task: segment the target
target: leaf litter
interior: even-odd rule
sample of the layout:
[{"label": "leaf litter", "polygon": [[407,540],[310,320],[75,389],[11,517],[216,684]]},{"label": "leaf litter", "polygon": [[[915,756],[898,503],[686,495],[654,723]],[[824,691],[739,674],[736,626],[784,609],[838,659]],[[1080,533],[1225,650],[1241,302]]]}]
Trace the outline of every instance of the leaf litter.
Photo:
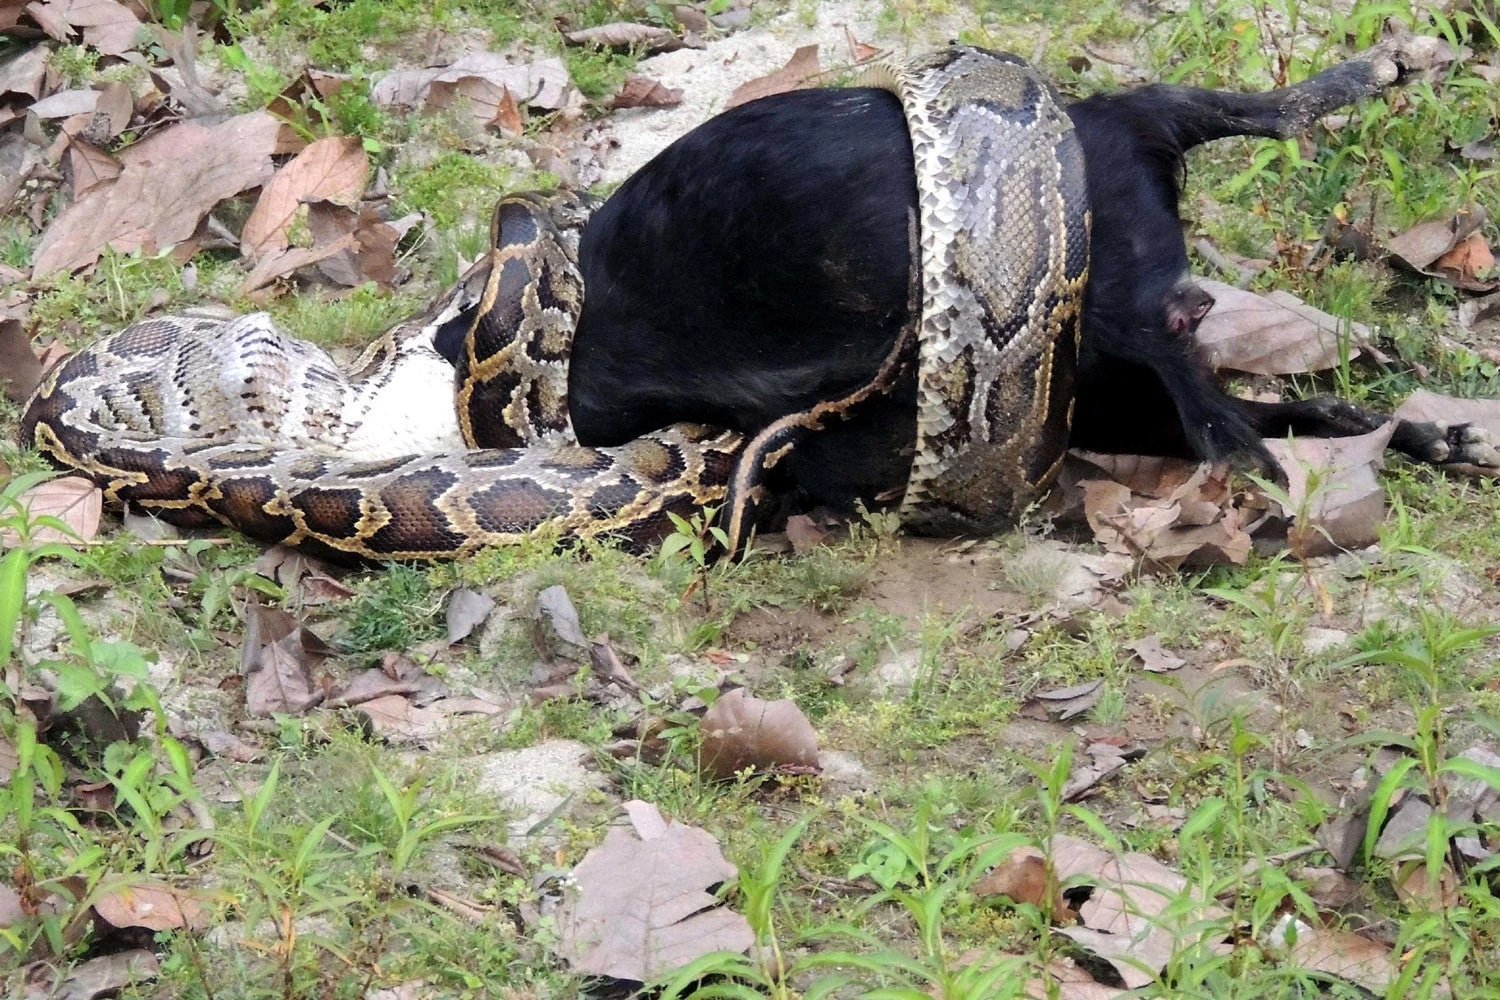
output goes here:
[{"label": "leaf litter", "polygon": [[716,840],[704,830],[666,818],[657,806],[633,799],[623,804],[631,827],[611,826],[602,844],[590,850],[571,872],[571,883],[552,915],[557,934],[556,951],[579,973],[643,983],[714,951],[747,952],[755,940],[746,918],[718,902],[711,890],[737,877],[737,868],[725,859]]}]

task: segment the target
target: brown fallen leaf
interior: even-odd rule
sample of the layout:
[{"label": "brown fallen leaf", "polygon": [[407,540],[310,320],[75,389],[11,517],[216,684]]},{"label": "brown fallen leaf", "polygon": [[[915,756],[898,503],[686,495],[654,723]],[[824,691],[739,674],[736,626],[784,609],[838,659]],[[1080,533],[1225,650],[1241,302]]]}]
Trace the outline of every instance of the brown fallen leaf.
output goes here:
[{"label": "brown fallen leaf", "polygon": [[209,916],[206,897],[198,892],[174,887],[164,882],[144,880],[108,889],[95,897],[93,907],[98,917],[115,928],[141,928],[153,931],[182,930],[201,930],[206,927]]},{"label": "brown fallen leaf", "polygon": [[100,185],[117,179],[121,171],[119,163],[107,152],[83,140],[75,140],[68,148],[68,169],[72,179],[72,194],[75,201]]},{"label": "brown fallen leaf", "polygon": [[361,702],[355,710],[368,721],[373,732],[388,741],[407,741],[418,742],[436,737],[451,723],[449,714],[438,709],[417,707],[408,698],[398,695],[389,695]]},{"label": "brown fallen leaf", "polygon": [[252,763],[264,757],[264,750],[246,742],[235,734],[221,730],[210,730],[194,736],[209,753],[240,763]]},{"label": "brown fallen leaf", "polygon": [[544,589],[537,595],[534,613],[532,635],[534,645],[543,658],[550,663],[560,659],[581,663],[589,662],[591,645],[582,631],[577,612],[564,586],[554,585]]},{"label": "brown fallen leaf", "polygon": [[1160,498],[1135,495],[1127,486],[1111,481],[1082,481],[1084,516],[1097,539],[1111,551],[1129,556],[1147,568],[1173,570],[1178,568],[1245,563],[1253,543],[1244,529],[1245,515],[1235,506],[1227,469],[1204,464],[1188,479]]},{"label": "brown fallen leaf", "polygon": [[382,697],[411,695],[421,689],[415,678],[395,678],[378,668],[369,668],[355,675],[348,683],[337,689],[329,696],[326,705],[332,708],[353,706]]},{"label": "brown fallen leaf", "polygon": [[821,73],[818,55],[818,45],[800,46],[783,67],[768,75],[750,80],[742,84],[732,93],[725,106],[726,110],[760,98],[801,88]]},{"label": "brown fallen leaf", "polygon": [[396,250],[400,241],[411,228],[422,221],[421,215],[414,213],[392,221],[382,219],[377,209],[367,203],[356,210],[327,201],[313,201],[308,206],[307,222],[315,246],[332,245],[345,235],[353,236],[354,245],[318,262],[318,271],[331,280],[347,287],[354,287],[372,281],[386,287],[393,286],[397,278]]},{"label": "brown fallen leaf", "polygon": [[121,153],[122,172],[115,181],[97,186],[62,212],[44,234],[34,260],[34,277],[41,277],[60,270],[76,270],[94,263],[107,245],[123,253],[147,246],[159,251],[192,237],[204,217],[220,202],[266,182],[272,176],[272,156],[281,124],[263,110],[234,117],[210,127],[187,121],[160,130]]},{"label": "brown fallen leaf", "polygon": [[547,110],[560,110],[577,100],[577,94],[567,70],[560,58],[550,58],[526,64],[514,64],[503,54],[479,52],[467,54],[447,67],[397,71],[383,75],[374,82],[371,93],[372,100],[380,106],[394,105],[415,108],[424,106],[434,83],[454,83],[467,77],[478,77],[509,91],[519,103]]},{"label": "brown fallen leaf", "polygon": [[1104,683],[1101,679],[1059,689],[1037,692],[1032,698],[1043,707],[1047,715],[1059,721],[1066,721],[1088,711],[1097,704]]},{"label": "brown fallen leaf", "polygon": [[[0,98],[12,97],[28,99],[34,101],[41,96],[47,72],[50,49],[43,45],[33,45],[0,64]],[[0,24],[0,31],[5,30]]]},{"label": "brown fallen leaf", "polygon": [[314,265],[356,247],[356,240],[353,234],[347,234],[324,246],[309,248],[293,247],[262,257],[241,285],[238,294],[247,295],[293,273],[301,268]]},{"label": "brown fallen leaf", "polygon": [[25,7],[39,26],[59,42],[72,42],[75,33],[81,33],[83,44],[97,48],[103,55],[119,56],[133,47],[142,24],[129,7],[114,0],[36,0]]},{"label": "brown fallen leaf", "polygon": [[1495,260],[1490,247],[1482,235],[1476,231],[1432,263],[1432,270],[1447,277],[1455,286],[1465,290],[1482,292],[1491,291],[1496,287],[1500,287],[1500,283],[1482,279],[1480,275],[1486,275],[1494,268]]},{"label": "brown fallen leaf", "polygon": [[1304,885],[1308,894],[1322,910],[1337,911],[1363,902],[1366,898],[1364,886],[1336,868],[1304,866],[1294,873],[1298,882]]},{"label": "brown fallen leaf", "polygon": [[1216,301],[1199,326],[1195,337],[1209,365],[1216,369],[1230,369],[1254,374],[1277,375],[1303,373],[1333,368],[1341,362],[1341,339],[1350,338],[1347,356],[1351,359],[1360,356],[1360,344],[1368,342],[1368,330],[1316,309],[1285,292],[1264,296],[1220,282],[1204,279],[1198,282]]},{"label": "brown fallen leaf", "polygon": [[1049,891],[1045,854],[1033,847],[1020,847],[976,883],[972,890],[977,897],[1003,896],[1018,904],[1041,908],[1050,895],[1053,919],[1059,921],[1067,919],[1071,911],[1061,891],[1060,883],[1054,878]]},{"label": "brown fallen leaf", "polygon": [[650,108],[672,107],[681,104],[683,93],[681,89],[667,87],[658,81],[646,76],[632,73],[627,76],[623,85],[611,100],[608,106],[613,110],[645,107]]},{"label": "brown fallen leaf", "polygon": [[1344,979],[1378,995],[1384,995],[1399,975],[1399,967],[1393,959],[1390,948],[1367,938],[1345,931],[1306,927],[1300,929],[1289,955],[1289,961],[1296,966]]},{"label": "brown fallen leaf", "polygon": [[1058,930],[1114,966],[1128,987],[1135,990],[1154,980],[1170,959],[1186,942],[1212,942],[1228,933],[1228,913],[1209,899],[1193,899],[1198,890],[1179,873],[1143,853],[1113,853],[1072,837],[1057,835],[1050,844],[1054,869],[1059,880],[1069,884],[1093,886],[1078,910],[1082,927],[1063,927]]},{"label": "brown fallen leaf", "polygon": [[710,889],[736,877],[738,869],[724,858],[716,841],[708,832],[666,819],[655,806],[634,800],[624,804],[634,831],[611,826],[602,844],[590,850],[573,870],[571,883],[554,915],[557,938],[556,950],[577,973],[643,983],[713,951],[747,952],[755,938],[744,917],[717,902]]},{"label": "brown fallen leaf", "polygon": [[802,555],[826,543],[830,533],[821,527],[809,516],[800,514],[791,516],[787,520],[785,532],[794,554]]},{"label": "brown fallen leaf", "polygon": [[629,22],[613,22],[594,27],[562,33],[564,40],[570,45],[588,45],[607,48],[639,48],[647,54],[655,54],[682,49],[686,43],[671,30],[663,27]]},{"label": "brown fallen leaf", "polygon": [[476,126],[482,129],[494,126],[515,135],[523,130],[524,122],[517,99],[507,86],[479,76],[466,76],[454,81],[437,81],[431,85],[424,107],[429,112],[444,110],[462,100],[466,105]]},{"label": "brown fallen leaf", "polygon": [[1124,648],[1134,653],[1148,672],[1161,673],[1174,671],[1180,668],[1186,663],[1184,659],[1164,649],[1159,636],[1151,635],[1125,643]]},{"label": "brown fallen leaf", "polygon": [[1446,219],[1424,221],[1387,241],[1386,248],[1394,264],[1409,271],[1425,274],[1439,258],[1453,250],[1457,245],[1482,228],[1488,221],[1488,211],[1482,206],[1475,206],[1469,210],[1461,211]]},{"label": "brown fallen leaf", "polygon": [[702,769],[707,774],[718,779],[729,779],[747,769],[760,773],[788,772],[815,773],[819,770],[816,732],[804,714],[792,700],[764,701],[751,696],[743,689],[735,689],[720,696],[707,711],[700,724]]},{"label": "brown fallen leaf", "polygon": [[460,642],[466,638],[487,619],[496,606],[495,601],[484,593],[468,588],[457,588],[450,596],[447,609],[447,640],[450,645]]},{"label": "brown fallen leaf", "polygon": [[1266,445],[1286,475],[1289,510],[1277,500],[1285,516],[1294,520],[1288,532],[1288,544],[1299,557],[1317,556],[1338,549],[1360,549],[1377,541],[1385,513],[1385,493],[1375,474],[1383,466],[1385,452],[1396,424],[1389,422],[1371,433],[1354,437],[1320,439],[1298,438],[1291,441],[1267,440]]},{"label": "brown fallen leaf", "polygon": [[276,173],[265,187],[241,234],[241,250],[246,257],[259,257],[286,249],[289,245],[289,231],[300,208],[307,200],[320,200],[343,204],[355,203],[364,190],[369,167],[368,158],[358,137],[344,136],[319,139],[311,143]]},{"label": "brown fallen leaf", "polygon": [[247,675],[245,692],[246,710],[250,716],[266,717],[275,714],[302,715],[323,700],[325,692],[312,676],[308,655],[304,652],[296,632],[261,648],[258,665]]},{"label": "brown fallen leaf", "polygon": [[[67,476],[46,481],[21,493],[17,500],[32,518],[47,516],[55,518],[72,531],[73,535],[48,525],[32,526],[29,540],[34,543],[59,542],[66,544],[90,541],[97,534],[102,512],[102,492],[89,480],[76,476]],[[19,534],[10,528],[0,533],[0,546],[9,547],[21,544]]]},{"label": "brown fallen leaf", "polygon": [[1199,473],[1201,462],[1156,456],[1113,455],[1075,450],[1069,453],[1071,458],[1079,459],[1106,473],[1108,478],[1129,488],[1132,493],[1154,498],[1168,497],[1195,477]]},{"label": "brown fallen leaf", "polygon": [[844,31],[851,62],[858,64],[873,59],[881,54],[883,50],[878,47],[867,44],[857,39],[849,27],[845,24]]},{"label": "brown fallen leaf", "polygon": [[19,404],[27,401],[39,382],[44,370],[32,347],[30,339],[21,320],[13,317],[0,317],[0,385],[7,399]]},{"label": "brown fallen leaf", "polygon": [[1123,769],[1127,761],[1126,749],[1115,744],[1096,741],[1088,745],[1085,752],[1077,755],[1070,774],[1062,790],[1062,799],[1067,802],[1077,802],[1090,796],[1103,781]]},{"label": "brown fallen leaf", "polygon": [[117,996],[128,987],[144,985],[155,980],[159,972],[159,963],[154,953],[145,949],[134,949],[126,951],[92,957],[72,966],[50,990],[47,995],[74,1000],[96,1000],[100,998]]}]

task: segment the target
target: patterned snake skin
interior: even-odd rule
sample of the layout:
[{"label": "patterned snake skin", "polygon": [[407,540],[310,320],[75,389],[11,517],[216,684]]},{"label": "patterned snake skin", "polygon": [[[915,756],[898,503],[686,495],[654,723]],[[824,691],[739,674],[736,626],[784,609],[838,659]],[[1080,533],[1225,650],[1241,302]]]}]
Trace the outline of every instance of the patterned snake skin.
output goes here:
[{"label": "patterned snake skin", "polygon": [[[387,331],[346,371],[313,345],[285,336],[264,313],[234,318],[188,314],[140,322],[66,358],[47,374],[22,416],[21,438],[55,463],[93,478],[112,502],[127,501],[184,527],[223,523],[254,537],[345,560],[454,558],[544,532],[563,539],[607,535],[642,550],[672,530],[669,516],[719,504],[732,553],[749,533],[765,475],[797,442],[894,385],[916,352],[920,387],[916,453],[902,511],[909,525],[929,531],[986,529],[1004,524],[1052,478],[1066,444],[1088,236],[1082,157],[1068,121],[1042,77],[1015,57],[955,46],[903,66],[884,67],[875,81],[900,95],[910,124],[920,198],[917,330],[903,336],[869,385],[777,421],[754,437],[680,424],[612,449],[579,447],[567,414],[567,367],[583,290],[577,264],[578,234],[597,202],[585,195],[527,194],[506,197],[495,211],[492,252],[431,308]],[[437,330],[478,304],[455,372],[432,346]]]}]

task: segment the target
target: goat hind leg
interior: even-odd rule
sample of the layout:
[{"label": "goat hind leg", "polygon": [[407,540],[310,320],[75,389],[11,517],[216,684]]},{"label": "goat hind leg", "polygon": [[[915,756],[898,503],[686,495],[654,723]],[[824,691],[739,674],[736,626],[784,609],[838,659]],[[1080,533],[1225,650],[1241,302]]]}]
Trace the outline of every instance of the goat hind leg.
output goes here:
[{"label": "goat hind leg", "polygon": [[1300,401],[1268,403],[1239,400],[1241,412],[1262,437],[1278,438],[1290,433],[1310,437],[1340,437],[1370,433],[1394,419],[1397,423],[1389,447],[1419,461],[1435,465],[1466,464],[1488,469],[1500,467],[1500,454],[1483,428],[1473,424],[1404,420],[1332,397],[1324,396]]},{"label": "goat hind leg", "polygon": [[1432,40],[1406,34],[1394,36],[1342,63],[1332,66],[1297,84],[1264,92],[1242,93],[1160,84],[1141,89],[1151,96],[1155,111],[1164,118],[1184,150],[1205,142],[1236,135],[1287,138],[1302,132],[1319,118],[1371,96],[1433,64]]}]

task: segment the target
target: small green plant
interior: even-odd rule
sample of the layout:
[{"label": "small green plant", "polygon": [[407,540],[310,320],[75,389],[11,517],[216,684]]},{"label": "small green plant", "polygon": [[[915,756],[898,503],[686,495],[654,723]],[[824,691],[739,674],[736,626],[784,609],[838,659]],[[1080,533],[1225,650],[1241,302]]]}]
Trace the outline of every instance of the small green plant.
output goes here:
[{"label": "small green plant", "polygon": [[727,534],[713,523],[719,511],[718,507],[706,507],[686,518],[674,512],[667,512],[676,530],[663,540],[658,558],[664,561],[685,556],[697,572],[694,579],[679,599],[686,600],[694,590],[700,590],[705,614],[710,610],[710,582],[714,567],[712,556],[716,546],[721,551],[727,549],[729,542]]}]

